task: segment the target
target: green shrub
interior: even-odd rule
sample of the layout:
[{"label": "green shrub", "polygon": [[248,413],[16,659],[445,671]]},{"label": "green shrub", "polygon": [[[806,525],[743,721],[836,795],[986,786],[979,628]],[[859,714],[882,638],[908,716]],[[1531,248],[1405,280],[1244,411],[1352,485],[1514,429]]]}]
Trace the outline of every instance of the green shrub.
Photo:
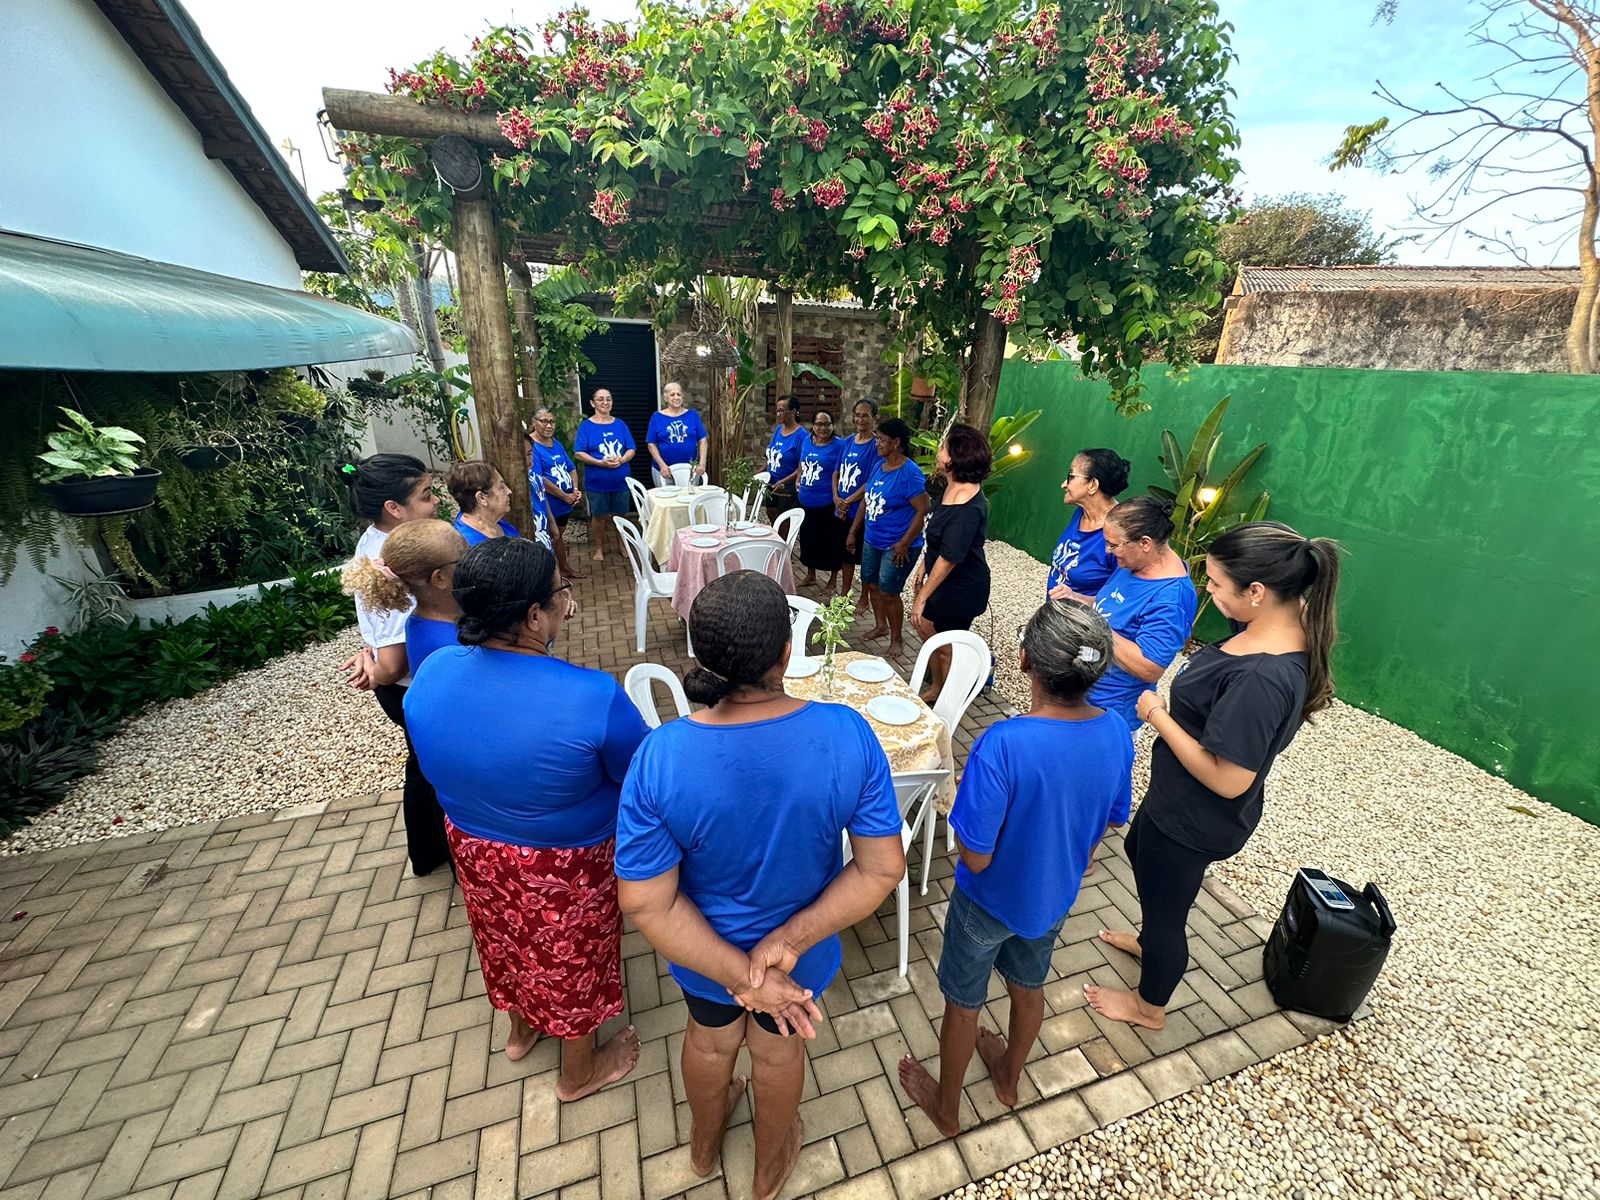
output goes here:
[{"label": "green shrub", "polygon": [[9,674],[23,666],[44,676],[48,689],[43,709],[19,728],[0,735],[0,835],[7,834],[59,801],[76,779],[94,768],[96,742],[153,704],[192,696],[212,685],[312,643],[329,641],[354,621],[353,601],[343,594],[336,572],[296,576],[290,584],[264,589],[262,599],[211,607],[193,617],[143,628],[102,622],[77,633],[52,635],[31,647],[32,662],[0,668],[0,716],[4,716]]}]

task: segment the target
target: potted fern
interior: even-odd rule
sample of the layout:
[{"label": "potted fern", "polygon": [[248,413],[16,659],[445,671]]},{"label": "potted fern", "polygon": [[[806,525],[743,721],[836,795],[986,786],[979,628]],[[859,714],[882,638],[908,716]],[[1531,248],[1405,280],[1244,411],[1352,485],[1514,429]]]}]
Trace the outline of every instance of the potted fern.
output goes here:
[{"label": "potted fern", "polygon": [[161,472],[138,463],[138,452],[145,439],[130,430],[114,426],[96,426],[77,411],[62,406],[67,421],[46,439],[49,449],[35,456],[44,464],[36,470],[43,491],[57,509],[67,515],[97,516],[134,511],[152,506]]}]

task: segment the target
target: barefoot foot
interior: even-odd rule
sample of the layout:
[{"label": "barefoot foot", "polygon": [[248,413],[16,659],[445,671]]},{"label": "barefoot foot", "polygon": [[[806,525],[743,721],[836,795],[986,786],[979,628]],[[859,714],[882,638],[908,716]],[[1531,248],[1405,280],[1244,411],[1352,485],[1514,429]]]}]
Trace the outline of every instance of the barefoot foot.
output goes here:
[{"label": "barefoot foot", "polygon": [[592,553],[590,561],[593,562],[603,562],[604,558],[603,552],[597,549]]},{"label": "barefoot foot", "polygon": [[1142,958],[1142,948],[1138,940],[1137,935],[1126,931],[1112,931],[1103,929],[1098,934],[1099,940],[1136,958]]},{"label": "barefoot foot", "polygon": [[765,1179],[758,1169],[752,1183],[753,1200],[776,1200],[793,1170],[803,1145],[804,1133],[804,1122],[797,1116],[775,1167]]},{"label": "barefoot foot", "polygon": [[723,1142],[729,1120],[740,1097],[746,1089],[745,1077],[735,1077],[729,1084],[726,1100],[726,1107],[720,1124],[712,1135],[706,1135],[697,1127],[691,1130],[691,1168],[699,1177],[708,1177],[714,1172],[721,1154]]},{"label": "barefoot foot", "polygon": [[904,1055],[898,1065],[898,1075],[902,1088],[910,1099],[925,1112],[938,1130],[947,1137],[953,1137],[960,1132],[959,1113],[954,1116],[947,1115],[940,1110],[938,1099],[938,1083],[924,1067],[911,1055]]},{"label": "barefoot foot", "polygon": [[801,587],[816,587],[816,578],[814,572],[808,572],[801,582]]},{"label": "barefoot foot", "polygon": [[1016,1080],[1006,1080],[1007,1069],[1006,1058],[1008,1046],[1005,1038],[985,1027],[980,1027],[977,1036],[977,1051],[989,1072],[996,1098],[1006,1107],[1015,1107],[1018,1102]]},{"label": "barefoot foot", "polygon": [[1093,1009],[1106,1018],[1157,1031],[1165,1027],[1165,1008],[1148,1005],[1133,991],[1107,988],[1096,985],[1085,985],[1084,990],[1086,1000]]},{"label": "barefoot foot", "polygon": [[901,658],[905,658],[903,643],[899,640],[891,639],[887,652],[888,657]]},{"label": "barefoot foot", "polygon": [[888,630],[886,626],[877,625],[862,635],[865,639],[874,640],[884,637],[888,634]]},{"label": "barefoot foot", "polygon": [[640,1043],[634,1027],[630,1025],[614,1036],[594,1052],[588,1079],[568,1081],[564,1074],[557,1082],[556,1091],[559,1100],[566,1102],[579,1100],[628,1075],[636,1065],[640,1052]]}]

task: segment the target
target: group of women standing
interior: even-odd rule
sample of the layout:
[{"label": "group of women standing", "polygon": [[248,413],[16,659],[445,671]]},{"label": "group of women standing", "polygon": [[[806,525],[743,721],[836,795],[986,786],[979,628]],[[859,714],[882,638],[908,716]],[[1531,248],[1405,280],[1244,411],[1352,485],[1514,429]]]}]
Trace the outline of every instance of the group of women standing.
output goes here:
[{"label": "group of women standing", "polygon": [[[790,654],[790,612],[781,587],[763,574],[743,571],[714,579],[697,597],[688,622],[699,660],[683,684],[701,710],[650,732],[613,677],[561,661],[555,647],[578,606],[552,548],[499,527],[496,478],[458,477],[474,502],[454,528],[437,519],[424,465],[405,456],[375,455],[352,473],[353,504],[371,523],[348,574],[369,648],[346,665],[408,733],[406,825],[414,870],[454,864],[492,1004],[512,1014],[507,1057],[521,1059],[541,1035],[562,1039],[558,1097],[572,1101],[628,1074],[640,1052],[631,1026],[600,1043],[599,1027],[623,1011],[620,941],[624,913],[669,962],[688,1009],[681,1070],[692,1113],[691,1166],[703,1176],[715,1169],[728,1116],[748,1084],[733,1074],[740,1047],[748,1047],[755,1095],[755,1196],[779,1192],[805,1139],[797,1112],[804,1076],[804,1041],[822,1015],[815,1002],[840,969],[839,931],[876,910],[903,875],[902,825],[886,757],[868,724],[850,708],[788,697],[782,679]],[[901,1086],[945,1134],[958,1130],[961,1086],[975,1051],[1008,1106],[1040,1026],[1051,954],[1099,836],[1130,811],[1134,728],[1147,721],[1156,733],[1149,788],[1125,842],[1144,916],[1142,932],[1101,931],[1106,945],[1143,960],[1136,990],[1086,986],[1086,1001],[1105,1017],[1158,1030],[1187,964],[1186,919],[1208,864],[1238,852],[1261,819],[1264,779],[1303,721],[1330,703],[1339,549],[1271,521],[1243,525],[1215,540],[1206,556],[1207,591],[1235,635],[1195,652],[1163,702],[1153,685],[1187,640],[1197,601],[1187,566],[1172,549],[1170,512],[1148,496],[1115,503],[1127,484],[1127,462],[1102,449],[1075,456],[1063,493],[1076,510],[1053,561],[1044,604],[1018,633],[1020,666],[1033,691],[1029,713],[985,730],[971,750],[950,821],[961,843],[938,973],[946,1004],[937,1077],[908,1055],[898,1067]],[[856,475],[823,422],[814,422],[797,467],[797,496],[828,474],[830,510],[856,545],[881,623],[914,568],[918,625],[961,624],[987,589],[982,482],[990,467],[986,437],[957,424],[937,449],[946,497],[929,521],[925,480],[908,455],[909,431],[891,418],[866,439],[859,405],[854,446],[872,444],[877,456]],[[1006,980],[1010,1017],[1005,1037],[979,1023],[993,970]],[[579,451],[620,467],[620,444]],[[827,768],[794,776],[795,757]]]}]

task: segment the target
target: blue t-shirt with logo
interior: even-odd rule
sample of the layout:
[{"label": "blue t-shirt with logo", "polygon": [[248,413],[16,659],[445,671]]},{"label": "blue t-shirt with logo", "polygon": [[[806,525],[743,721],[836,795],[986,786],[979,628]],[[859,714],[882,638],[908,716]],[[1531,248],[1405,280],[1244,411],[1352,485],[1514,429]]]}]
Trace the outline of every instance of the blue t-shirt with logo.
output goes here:
[{"label": "blue t-shirt with logo", "polygon": [[1086,532],[1080,529],[1082,510],[1075,510],[1052,555],[1046,586],[1047,593],[1063,582],[1079,595],[1094,596],[1116,568],[1116,562],[1106,550],[1103,528]]},{"label": "blue t-shirt with logo", "polygon": [[[907,459],[895,470],[886,470],[881,460],[874,467],[863,501],[865,508],[865,542],[880,551],[890,549],[905,535],[916,515],[910,499],[926,492],[926,476],[914,461]],[[920,549],[924,542],[921,534],[909,545],[912,550]]]},{"label": "blue t-shirt with logo", "polygon": [[982,733],[971,750],[949,822],[965,848],[994,856],[986,870],[975,874],[958,860],[955,884],[976,903],[1021,938],[1038,938],[1049,932],[1072,909],[1091,852],[1108,825],[1125,819],[1130,806],[1134,747],[1126,725],[1110,711],[1080,722],[1023,715],[996,723]]},{"label": "blue t-shirt with logo", "polygon": [[408,670],[413,676],[425,660],[437,650],[458,645],[457,625],[453,622],[421,617],[413,614],[407,620],[405,632]]},{"label": "blue t-shirt with logo", "polygon": [[[864,485],[871,477],[874,468],[880,459],[875,438],[871,437],[864,443],[857,443],[853,437],[841,439],[844,449],[840,460],[838,490],[840,497],[844,498]],[[853,520],[859,508],[859,501],[849,506],[846,518]]]},{"label": "blue t-shirt with logo", "polygon": [[[534,530],[532,538],[553,552],[553,544],[549,531],[548,507],[537,492],[530,492],[532,513],[534,518]],[[487,536],[468,524],[458,514],[453,523],[453,528],[462,535],[470,547],[487,540]],[[510,537],[521,537],[516,527],[504,519],[496,522],[504,535]]]},{"label": "blue t-shirt with logo", "polygon": [[[1112,630],[1135,643],[1144,658],[1165,668],[1175,659],[1191,635],[1198,605],[1197,591],[1188,576],[1144,580],[1125,568],[1118,568],[1098,591],[1093,606],[1105,616]],[[1138,679],[1112,662],[1088,696],[1089,702],[1116,711],[1133,731],[1141,724],[1136,711],[1139,694],[1155,689],[1155,684]]]},{"label": "blue t-shirt with logo", "polygon": [[698,442],[708,434],[700,416],[694,409],[686,409],[682,414],[671,416],[659,410],[652,415],[648,424],[646,442],[655,445],[662,459],[669,467],[681,463],[694,463],[698,461]]},{"label": "blue t-shirt with logo", "polygon": [[633,755],[649,728],[614,677],[548,657],[478,647],[438,650],[422,664],[404,698],[407,730],[424,775],[436,788],[446,817],[466,834],[517,846],[566,848],[596,845],[615,835],[619,793]]},{"label": "blue t-shirt with logo", "polygon": [[552,516],[559,517],[571,512],[573,506],[544,489],[544,482],[548,481],[564,492],[573,492],[576,482],[576,465],[559,442],[553,440],[549,448],[533,439],[533,464],[529,472],[530,486],[535,495],[542,493]]},{"label": "blue t-shirt with logo", "polygon": [[810,439],[804,427],[797,427],[793,433],[784,434],[781,425],[775,426],[766,451],[766,468],[775,484],[793,474],[798,467],[803,444]]},{"label": "blue t-shirt with logo", "polygon": [[[624,784],[617,828],[616,873],[619,879],[642,882],[678,866],[679,887],[723,939],[746,951],[796,913],[812,904],[843,867],[842,836],[899,837],[902,829],[890,769],[882,747],[864,718],[844,705],[812,702],[783,717],[731,726],[712,726],[689,719],[672,721],[651,732],[637,752]],[[796,982],[819,996],[839,970],[842,951],[837,934],[808,949],[790,973]],[[685,992],[726,1005],[732,997],[720,983],[673,963],[671,973]]]},{"label": "blue t-shirt with logo", "polygon": [[804,440],[800,453],[797,496],[801,505],[808,508],[819,508],[832,505],[833,500],[832,478],[839,466],[844,450],[844,442],[836,437],[819,446],[808,434]]},{"label": "blue t-shirt with logo", "polygon": [[[611,422],[602,425],[589,418],[582,422],[575,436],[574,450],[601,460],[613,456],[620,457],[637,447],[625,422],[615,418]],[[626,464],[613,468],[584,464],[584,482],[588,490],[597,493],[614,493],[626,490],[626,481],[630,474],[630,467]]]}]

